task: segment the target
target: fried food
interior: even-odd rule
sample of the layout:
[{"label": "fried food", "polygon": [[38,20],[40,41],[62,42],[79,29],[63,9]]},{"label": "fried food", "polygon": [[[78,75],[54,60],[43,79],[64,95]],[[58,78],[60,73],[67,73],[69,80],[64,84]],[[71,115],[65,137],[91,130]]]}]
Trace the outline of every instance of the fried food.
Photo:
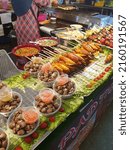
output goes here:
[{"label": "fried food", "polygon": [[75,62],[68,58],[64,56],[60,56],[59,59],[59,60],[63,61],[68,65],[75,65]]}]

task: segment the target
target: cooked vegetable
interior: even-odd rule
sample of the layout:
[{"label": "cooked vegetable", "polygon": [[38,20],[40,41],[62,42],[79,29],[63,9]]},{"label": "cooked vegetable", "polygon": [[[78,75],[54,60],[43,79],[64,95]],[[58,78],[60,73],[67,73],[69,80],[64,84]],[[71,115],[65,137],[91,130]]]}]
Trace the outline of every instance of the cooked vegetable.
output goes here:
[{"label": "cooked vegetable", "polygon": [[40,46],[54,46],[58,44],[59,43],[55,40],[51,39],[40,39],[42,40],[38,40],[38,42]]},{"label": "cooked vegetable", "polygon": [[20,48],[15,51],[15,54],[18,56],[30,56],[38,54],[39,50],[37,48],[33,47],[22,47],[24,48]]}]

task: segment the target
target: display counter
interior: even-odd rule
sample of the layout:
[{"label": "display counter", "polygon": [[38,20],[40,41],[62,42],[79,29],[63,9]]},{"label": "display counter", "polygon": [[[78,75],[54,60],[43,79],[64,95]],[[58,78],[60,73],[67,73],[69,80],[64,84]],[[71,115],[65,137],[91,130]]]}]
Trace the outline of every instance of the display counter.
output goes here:
[{"label": "display counter", "polygon": [[[9,56],[4,50],[0,50],[0,57],[1,61],[0,66],[0,77],[2,81],[0,88],[7,88],[12,89],[13,93],[17,93],[17,97],[23,97],[17,108],[12,99],[10,101],[9,97],[2,99],[2,103],[0,109],[0,113],[4,115],[0,117],[4,117],[5,122],[1,126],[7,135],[9,150],[18,150],[19,147],[23,150],[43,149],[48,150],[70,150],[78,148],[81,143],[99,120],[101,116],[105,111],[107,107],[112,101],[112,74],[113,70],[112,63],[112,50],[111,48],[89,41],[80,40],[76,46],[72,47],[66,47],[66,49],[59,48],[60,43],[53,47],[52,45],[50,50],[49,47],[42,47],[45,51],[38,51],[39,56],[33,57],[28,56],[24,57],[29,60],[24,67],[24,71],[19,71]],[[48,87],[57,93],[56,97],[59,95],[61,101],[60,106],[57,100],[58,108],[53,104],[56,110],[50,109],[50,105],[52,101],[48,103],[48,99],[51,99],[51,93],[45,101],[46,95],[39,104],[39,98],[41,90],[45,91]],[[49,75],[44,81],[44,75],[39,74],[44,72],[46,74],[51,71],[56,71],[51,68],[55,68],[59,73],[51,87],[47,80],[53,75]],[[26,114],[30,107],[37,110],[39,115],[36,123],[36,127],[31,126],[35,117],[35,113]],[[19,55],[22,55],[22,47],[16,47],[13,52],[13,54],[21,59],[24,59]],[[40,40],[48,40],[38,44],[48,44],[49,40],[49,46],[52,39],[54,44],[55,39],[51,38],[43,38]],[[104,35],[106,31],[111,31],[112,27],[100,31]],[[24,107],[29,107],[25,112],[21,109]],[[18,109],[21,116],[19,118],[16,113]],[[19,124],[21,117],[25,124]],[[42,65],[41,70],[38,69],[38,64]],[[42,110],[45,104],[47,110]],[[8,111],[14,107],[10,114]],[[26,45],[31,51],[31,46]],[[31,66],[37,64],[36,68]],[[6,103],[10,104],[7,108]],[[26,53],[24,48],[24,54],[28,54]],[[69,78],[65,74],[69,74]],[[34,52],[35,45],[32,52]],[[70,93],[68,95],[64,92]],[[55,84],[58,83],[58,86]],[[34,72],[38,74],[34,74]],[[49,113],[54,112],[56,113]]]}]

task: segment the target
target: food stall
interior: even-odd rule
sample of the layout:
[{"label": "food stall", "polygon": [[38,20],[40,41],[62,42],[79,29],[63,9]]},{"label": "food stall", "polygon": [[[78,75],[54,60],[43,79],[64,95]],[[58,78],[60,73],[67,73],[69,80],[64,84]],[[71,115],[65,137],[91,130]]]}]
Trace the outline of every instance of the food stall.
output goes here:
[{"label": "food stall", "polygon": [[[31,150],[36,149],[41,150],[45,149],[46,150],[77,150],[82,142],[98,122],[101,116],[112,101],[112,86],[113,80],[112,76],[113,68],[112,62],[113,56],[113,28],[111,25],[104,27],[99,27],[102,19],[93,17],[94,16],[100,14],[96,11],[88,12],[87,15],[82,11],[78,10],[76,6],[72,6],[66,7],[61,6],[53,11],[54,16],[49,17],[50,21],[40,22],[40,28],[44,35],[46,32],[47,37],[43,37],[36,40],[25,45],[16,46],[11,53],[8,53],[4,50],[0,50],[0,118],[0,137],[1,141],[0,146],[1,150]],[[48,8],[46,13],[50,13],[50,8]],[[70,14],[69,10],[74,9]],[[96,29],[95,27],[91,29],[96,23]],[[59,9],[63,9],[62,13]]]},{"label": "food stall", "polygon": [[[31,44],[15,47],[12,52],[15,57],[22,60],[26,58],[26,62],[24,61],[23,71],[19,71],[7,53],[3,50],[0,51],[0,57],[1,61],[0,66],[1,71],[0,76],[1,80],[0,85],[0,98],[1,102],[0,109],[0,116],[3,121],[1,125],[1,136],[3,133],[2,142],[5,144],[0,144],[2,148],[11,150],[44,149],[48,150],[53,149],[57,150],[74,149],[78,148],[81,143],[96,124],[100,117],[112,100],[112,43],[108,43],[108,40],[112,42],[113,26],[109,26],[96,30],[87,30],[83,36],[74,34],[75,29],[66,30],[69,32],[65,35],[64,31],[56,32],[57,36],[68,37],[69,41],[66,46],[60,43],[56,38],[45,37],[39,39],[34,43],[38,45]],[[108,39],[102,40],[109,33]],[[75,40],[70,39],[70,34],[75,39]]]}]

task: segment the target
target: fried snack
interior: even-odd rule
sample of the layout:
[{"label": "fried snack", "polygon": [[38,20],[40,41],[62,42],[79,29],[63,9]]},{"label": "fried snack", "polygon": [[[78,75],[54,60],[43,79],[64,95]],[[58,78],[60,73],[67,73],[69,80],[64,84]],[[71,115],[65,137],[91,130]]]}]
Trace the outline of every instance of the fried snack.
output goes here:
[{"label": "fried snack", "polygon": [[63,69],[60,67],[58,62],[54,62],[53,64],[52,62],[52,66],[58,70],[59,72],[63,72]]},{"label": "fried snack", "polygon": [[[59,71],[62,72],[67,72],[65,73],[69,72],[69,69],[67,65],[66,67],[65,63],[64,65],[62,61],[56,61],[58,62],[54,62],[52,65]],[[62,71],[60,71],[60,70],[61,70]]]},{"label": "fried snack", "polygon": [[67,57],[73,61],[77,63],[79,60],[78,55],[77,57],[74,53],[68,52],[70,53],[67,53],[63,56]]},{"label": "fried snack", "polygon": [[91,49],[91,45],[90,47],[87,42],[84,42],[82,45],[84,48],[85,49],[89,52],[93,53],[94,52],[96,51],[92,48]]},{"label": "fried snack", "polygon": [[114,55],[110,54],[106,56],[105,63],[108,63],[112,61],[113,57],[113,56]]},{"label": "fried snack", "polygon": [[75,62],[68,58],[64,56],[60,56],[59,59],[59,60],[63,61],[68,65],[75,65]]}]

